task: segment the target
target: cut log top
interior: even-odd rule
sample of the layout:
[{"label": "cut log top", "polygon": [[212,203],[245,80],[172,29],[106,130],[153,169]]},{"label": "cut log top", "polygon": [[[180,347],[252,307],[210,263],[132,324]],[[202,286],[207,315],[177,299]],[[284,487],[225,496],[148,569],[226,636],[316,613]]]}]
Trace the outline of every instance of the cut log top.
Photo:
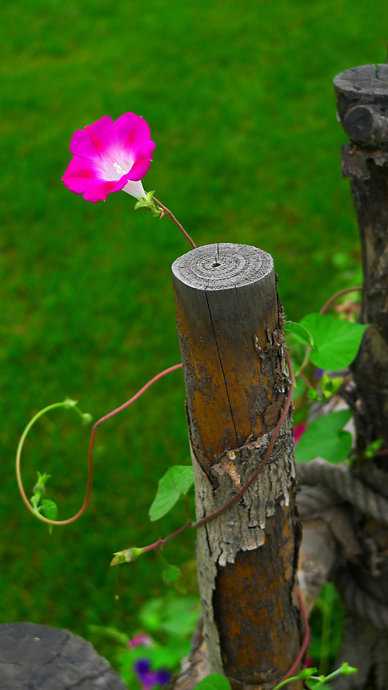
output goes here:
[{"label": "cut log top", "polygon": [[177,307],[177,323],[185,377],[189,417],[191,421],[191,440],[195,455],[203,468],[208,468],[225,451],[241,446],[250,437],[256,438],[273,429],[277,421],[287,385],[282,358],[282,335],[273,260],[269,254],[253,246],[236,244],[220,243],[197,248],[178,258],[172,267]]},{"label": "cut log top", "polygon": [[181,256],[173,263],[172,270],[175,278],[187,286],[203,291],[223,290],[230,288],[238,288],[261,280],[269,275],[273,270],[273,260],[269,254],[253,246],[227,243],[204,245]]},{"label": "cut log top", "polygon": [[388,99],[388,64],[377,64],[375,65],[365,65],[349,69],[337,75],[334,80],[334,84],[336,89],[348,95],[357,94],[360,99],[370,96],[374,99],[377,94]]},{"label": "cut log top", "polygon": [[0,624],[0,690],[69,690],[73,688],[80,690],[125,690],[125,686],[109,665],[107,661],[98,655],[90,643],[68,631],[30,623]]},{"label": "cut log top", "polygon": [[368,147],[381,146],[385,149],[388,145],[388,64],[377,64],[375,65],[366,65],[346,70],[335,77],[334,84],[337,100],[337,109],[340,120],[345,130],[353,142]]}]

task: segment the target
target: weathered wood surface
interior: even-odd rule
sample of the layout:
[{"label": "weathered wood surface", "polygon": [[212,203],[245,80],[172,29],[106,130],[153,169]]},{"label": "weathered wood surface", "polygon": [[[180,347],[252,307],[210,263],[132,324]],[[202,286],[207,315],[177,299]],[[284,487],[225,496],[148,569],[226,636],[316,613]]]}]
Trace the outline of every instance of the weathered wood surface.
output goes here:
[{"label": "weathered wood surface", "polygon": [[[388,129],[380,148],[371,149],[365,146],[346,145],[343,154],[343,173],[351,179],[352,192],[360,229],[364,276],[364,288],[362,310],[362,321],[370,324],[359,355],[353,368],[359,399],[356,421],[358,428],[358,444],[361,449],[376,438],[384,438],[384,446],[388,448],[388,149]],[[388,65],[370,65],[346,71],[334,80],[337,97],[337,103],[341,121],[344,125],[350,108],[369,106],[378,109],[380,117],[388,124]]]},{"label": "weathered wood surface", "polygon": [[[388,65],[367,65],[345,71],[334,79],[339,118],[352,143],[344,146],[342,159],[344,175],[350,178],[353,198],[357,214],[361,240],[364,280],[362,311],[362,321],[369,324],[360,352],[352,368],[354,383],[347,392],[347,399],[353,410],[356,427],[356,445],[360,454],[373,441],[381,437],[384,448],[388,448]],[[388,605],[388,534],[386,528],[373,520],[365,521],[356,516],[359,539],[363,546],[363,554],[352,573],[359,587],[383,604]],[[364,688],[363,679],[369,678],[368,688],[372,690],[385,690],[388,686],[388,668],[386,662],[386,648],[383,657],[376,632],[372,635],[362,623],[355,625],[353,617],[346,633],[344,653],[349,653],[356,665],[362,665],[362,674],[339,682],[337,687]],[[381,485],[373,487],[383,493],[388,483],[388,460],[386,455],[377,456],[373,461],[359,462],[356,471],[367,485],[379,472]],[[361,656],[354,660],[355,649]]]},{"label": "weathered wood surface", "polygon": [[[196,480],[196,499],[197,517],[201,518],[219,508],[250,478],[260,463],[285,401],[290,382],[285,360],[281,311],[277,297],[273,262],[271,256],[256,248],[243,245],[221,244],[199,247],[173,262],[173,274],[177,305],[177,323],[184,367],[191,448]],[[295,507],[295,477],[291,429],[289,418],[281,430],[269,464],[237,505],[198,531],[197,550],[198,576],[204,616],[204,628],[211,670],[226,673],[235,688],[254,688],[268,690],[287,672],[297,654],[301,640],[300,619],[293,595],[299,533]]]},{"label": "weathered wood surface", "polygon": [[113,671],[106,660],[99,656],[90,643],[68,631],[30,623],[0,624],[0,690],[125,690],[125,685]]},{"label": "weathered wood surface", "polygon": [[367,65],[347,70],[337,76],[334,80],[337,102],[338,115],[343,126],[352,141],[366,147],[380,146],[388,149],[388,65],[384,64],[375,65]]}]

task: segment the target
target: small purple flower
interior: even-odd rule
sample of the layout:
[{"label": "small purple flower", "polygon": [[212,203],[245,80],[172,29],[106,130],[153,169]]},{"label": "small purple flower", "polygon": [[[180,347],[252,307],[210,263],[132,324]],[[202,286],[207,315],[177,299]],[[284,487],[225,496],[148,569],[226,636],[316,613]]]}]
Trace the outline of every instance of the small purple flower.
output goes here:
[{"label": "small purple flower", "polygon": [[151,690],[155,687],[165,685],[171,680],[171,674],[167,670],[161,669],[157,671],[151,670],[151,666],[148,659],[140,659],[135,663],[134,668],[143,690]]},{"label": "small purple flower", "polygon": [[161,685],[166,685],[171,679],[171,675],[168,671],[164,670],[160,670],[155,672],[155,676],[158,684]]},{"label": "small purple flower", "polygon": [[136,672],[139,677],[141,680],[143,676],[150,671],[150,661],[147,659],[141,659],[137,661],[136,660],[134,667]]}]

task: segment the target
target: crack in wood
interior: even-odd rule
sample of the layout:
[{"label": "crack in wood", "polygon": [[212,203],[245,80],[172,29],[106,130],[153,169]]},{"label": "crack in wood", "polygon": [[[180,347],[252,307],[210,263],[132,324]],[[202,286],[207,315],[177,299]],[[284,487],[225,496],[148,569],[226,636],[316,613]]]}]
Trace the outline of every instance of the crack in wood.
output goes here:
[{"label": "crack in wood", "polygon": [[221,369],[225,387],[225,389],[229,405],[231,418],[235,433],[236,445],[238,445],[238,434],[233,412],[229,391],[227,379],[222,359],[219,345],[216,332],[214,321],[210,305],[207,291],[204,292],[206,301],[213,334],[218,356],[219,362]]}]

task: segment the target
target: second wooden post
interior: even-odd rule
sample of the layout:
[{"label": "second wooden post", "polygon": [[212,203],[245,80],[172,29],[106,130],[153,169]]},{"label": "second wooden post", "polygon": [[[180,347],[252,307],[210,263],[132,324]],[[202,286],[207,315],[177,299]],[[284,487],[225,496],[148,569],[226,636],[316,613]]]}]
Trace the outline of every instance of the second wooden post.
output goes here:
[{"label": "second wooden post", "polygon": [[[260,464],[286,400],[290,384],[284,349],[281,309],[278,302],[273,261],[270,255],[252,246],[229,244],[201,246],[176,260],[173,265],[173,277],[177,304],[177,323],[184,369],[190,439],[196,479],[196,506],[199,519],[224,505],[252,475]],[[270,690],[287,672],[297,655],[301,642],[301,621],[294,597],[299,531],[295,507],[295,478],[291,422],[288,418],[281,429],[273,450],[271,461],[237,504],[198,531],[197,550],[198,575],[210,669],[230,677],[233,687]]]}]

